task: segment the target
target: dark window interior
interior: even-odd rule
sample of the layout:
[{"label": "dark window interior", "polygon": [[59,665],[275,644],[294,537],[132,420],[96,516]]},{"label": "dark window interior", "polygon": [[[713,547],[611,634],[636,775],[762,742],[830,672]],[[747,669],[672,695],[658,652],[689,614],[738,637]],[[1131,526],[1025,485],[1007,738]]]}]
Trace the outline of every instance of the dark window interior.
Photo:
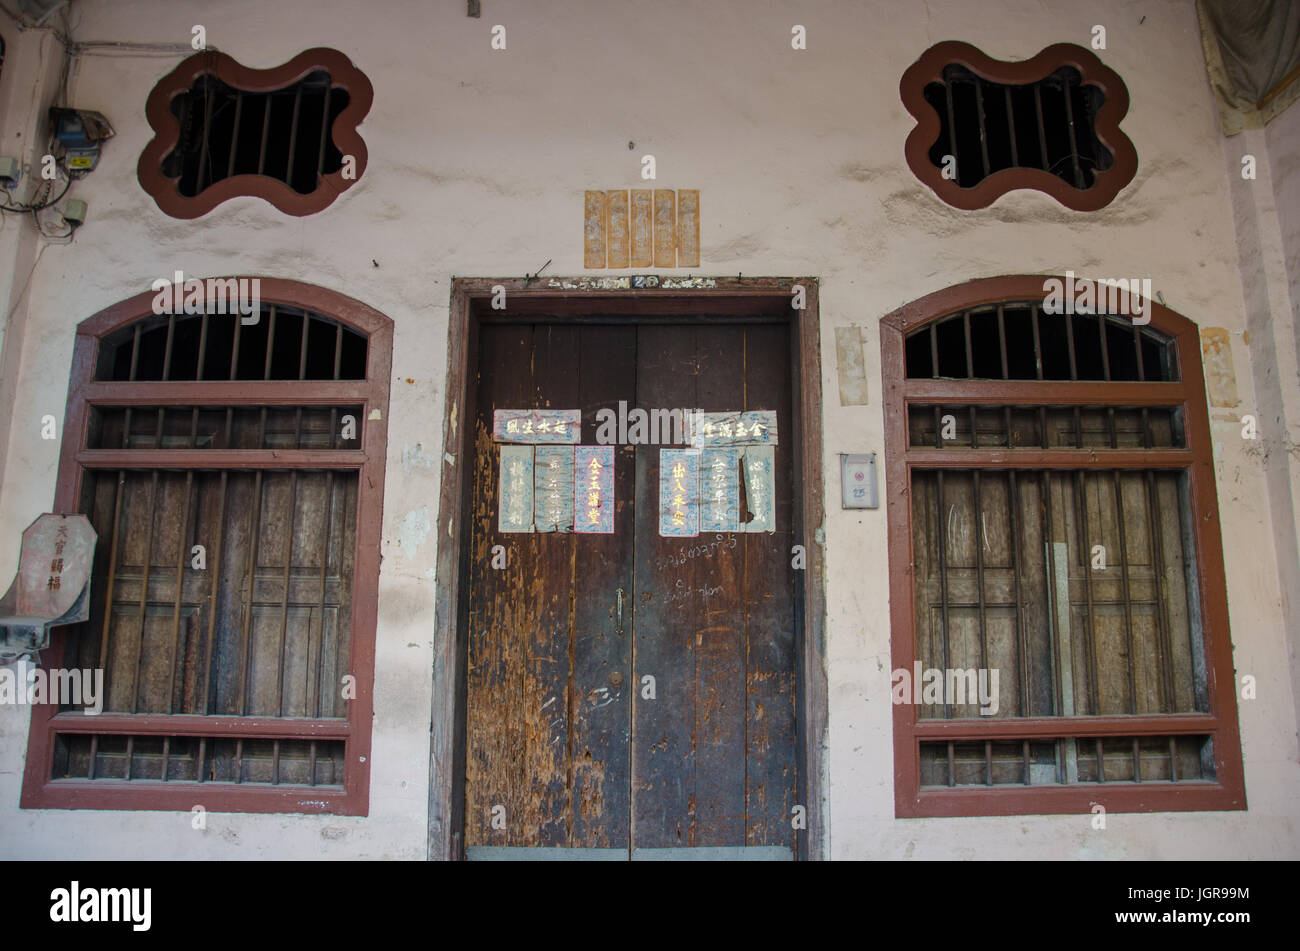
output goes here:
[{"label": "dark window interior", "polygon": [[263,305],[257,323],[244,324],[238,314],[157,316],[120,329],[101,341],[96,381],[291,380],[362,380],[366,374],[367,342],[365,336],[334,321],[300,309],[275,305]]},{"label": "dark window interior", "polygon": [[1046,314],[1035,302],[1019,302],[968,310],[937,321],[910,333],[906,339],[906,371],[909,378],[1171,382],[1179,379],[1172,342],[1163,335],[1128,318],[1091,314]]},{"label": "dark window interior", "polygon": [[925,96],[940,118],[941,134],[928,153],[931,162],[942,169],[945,155],[956,156],[955,182],[962,187],[973,187],[997,171],[1010,168],[1031,168],[1047,171],[1079,189],[1091,188],[1096,170],[1105,170],[1113,164],[1113,154],[1098,141],[1094,129],[1095,116],[1105,102],[1101,88],[1083,82],[1078,70],[1065,66],[1038,82],[1020,85],[1005,85],[984,79],[962,66],[953,64],[944,68],[944,82],[926,85]]},{"label": "dark window interior", "polygon": [[348,91],[331,85],[331,76],[324,70],[316,70],[295,84],[267,93],[243,92],[210,75],[201,75],[189,91],[173,98],[170,109],[181,127],[178,145],[163,161],[163,174],[169,178],[179,178],[179,191],[188,198],[199,194],[211,184],[233,176],[247,174],[266,175],[286,183],[297,192],[306,194],[316,190],[319,176],[337,172],[343,161],[329,134],[333,121],[349,103]]}]

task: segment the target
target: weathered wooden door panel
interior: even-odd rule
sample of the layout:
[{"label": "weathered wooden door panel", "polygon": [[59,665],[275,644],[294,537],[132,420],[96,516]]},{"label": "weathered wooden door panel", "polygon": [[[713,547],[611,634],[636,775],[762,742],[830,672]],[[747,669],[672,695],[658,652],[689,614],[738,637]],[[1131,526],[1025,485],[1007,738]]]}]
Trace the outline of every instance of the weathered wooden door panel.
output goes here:
[{"label": "weathered wooden door panel", "polygon": [[789,362],[782,327],[729,325],[709,327],[641,326],[639,339],[638,400],[642,407],[693,407],[708,412],[754,409],[778,410],[776,534],[733,532],[681,539],[659,537],[660,446],[637,447],[637,602],[635,668],[638,684],[647,676],[655,677],[655,700],[634,697],[633,753],[634,845],[644,849],[771,844],[795,847],[790,815],[794,788],[794,602],[789,555],[791,518]]},{"label": "weathered wooden door panel", "polygon": [[583,444],[595,444],[596,411],[635,399],[635,329],[628,326],[488,325],[482,329],[474,482],[472,492],[473,539],[470,568],[466,821],[468,845],[628,848],[628,691],[631,636],[615,634],[614,607],[620,586],[630,602],[632,549],[629,542],[632,524],[630,450],[616,450],[614,534],[607,535],[562,533],[500,533],[497,518],[500,447],[492,441],[493,409],[529,407],[583,410]]},{"label": "weathered wooden door panel", "polygon": [[[467,685],[466,841],[470,858],[496,858],[500,847],[520,848],[519,857],[565,857],[572,848],[638,850],[691,847],[795,846],[790,820],[795,787],[794,598],[790,560],[792,519],[790,369],[785,327],[777,325],[484,324],[481,334],[472,501]],[[776,533],[727,532],[671,540],[659,536],[659,444],[616,446],[614,533],[499,533],[497,516],[500,446],[492,441],[493,410],[517,408],[582,409],[582,444],[596,444],[597,412],[620,403],[646,409],[777,410],[779,435],[775,458]],[[624,606],[621,626],[616,613],[620,590]]]}]

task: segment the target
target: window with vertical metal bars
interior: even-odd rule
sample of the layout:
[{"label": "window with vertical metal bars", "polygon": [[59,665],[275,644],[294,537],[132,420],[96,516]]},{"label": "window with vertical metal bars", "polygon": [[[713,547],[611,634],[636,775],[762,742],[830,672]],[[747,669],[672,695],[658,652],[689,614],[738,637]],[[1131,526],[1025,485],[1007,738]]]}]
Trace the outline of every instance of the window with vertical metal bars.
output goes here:
[{"label": "window with vertical metal bars", "polygon": [[158,83],[150,96],[145,110],[156,135],[143,152],[137,169],[140,182],[166,214],[189,219],[202,215],[226,199],[244,194],[262,197],[286,213],[303,216],[321,210],[362,176],[367,158],[365,146],[356,129],[372,102],[373,90],[368,79],[340,51],[320,48],[306,51],[282,66],[264,70],[248,69],[220,51],[205,51],[188,58]]},{"label": "window with vertical metal bars", "polygon": [[985,207],[1007,191],[1023,187],[1044,191],[1075,210],[1095,210],[1107,204],[1136,175],[1137,153],[1118,125],[1128,108],[1128,92],[1121,79],[1089,50],[1072,44],[1055,44],[1027,61],[1012,62],[995,60],[969,44],[949,41],[932,46],[905,73],[899,86],[903,101],[918,123],[904,146],[912,170],[945,201],[964,210]]},{"label": "window with vertical metal bars", "polygon": [[1009,168],[1029,168],[1047,171],[1080,190],[1092,187],[1096,171],[1112,167],[1114,155],[1098,140],[1093,122],[1105,99],[1099,87],[1084,83],[1077,69],[1065,66],[1040,81],[1019,86],[993,82],[956,63],[944,68],[943,82],[926,85],[925,97],[939,116],[941,133],[929,152],[933,165],[942,168],[946,154],[955,157],[955,182],[962,187],[971,187],[997,171]]},{"label": "window with vertical metal bars", "polygon": [[1087,786],[1142,789],[1113,800],[1117,809],[1188,808],[1187,801],[1229,809],[1240,766],[1235,727],[1223,718],[1233,704],[1215,684],[1226,626],[1219,589],[1206,589],[1222,553],[1206,548],[1208,430],[1200,379],[1195,332],[1178,335],[1108,315],[1043,315],[1037,301],[1010,297],[921,318],[892,315],[884,320],[886,368],[902,377],[902,387],[890,389],[891,471],[907,488],[889,508],[894,565],[895,665],[911,678],[935,672],[895,713],[905,756],[899,761],[900,815],[945,815],[1069,811],[1082,801],[1071,791]]},{"label": "window with vertical metal bars", "polygon": [[49,723],[46,786],[137,788],[140,799],[113,801],[128,809],[191,786],[208,786],[203,803],[240,811],[353,811],[357,806],[356,753],[365,753],[349,705],[358,677],[357,584],[372,592],[376,558],[358,551],[362,497],[383,474],[372,458],[383,447],[367,437],[375,395],[368,380],[372,357],[368,335],[308,308],[268,302],[252,324],[226,314],[146,316],[103,334],[88,365],[89,382],[74,385],[73,407],[84,401],[79,429],[77,509],[89,518],[97,533],[89,621],[67,629],[59,662],[64,668],[103,670],[102,713],[82,717],[83,706],[61,708]]},{"label": "window with vertical metal bars", "polygon": [[342,154],[328,135],[333,122],[349,103],[347,90],[332,87],[330,73],[318,69],[289,87],[267,92],[244,92],[209,74],[200,76],[190,91],[174,98],[170,107],[180,127],[180,137],[174,150],[163,161],[164,176],[177,179],[181,194],[191,198],[216,182],[241,174],[266,175],[288,184],[294,191],[306,194],[317,188],[321,176],[337,171],[342,166]]}]

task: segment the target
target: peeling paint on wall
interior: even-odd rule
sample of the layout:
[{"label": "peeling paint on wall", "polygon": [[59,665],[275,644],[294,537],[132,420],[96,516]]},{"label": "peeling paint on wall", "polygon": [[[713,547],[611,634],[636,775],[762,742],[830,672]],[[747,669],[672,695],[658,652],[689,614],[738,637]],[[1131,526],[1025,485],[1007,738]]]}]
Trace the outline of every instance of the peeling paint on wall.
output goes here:
[{"label": "peeling paint on wall", "polygon": [[861,328],[857,326],[835,328],[839,397],[841,406],[858,405],[867,405],[868,395],[861,335]]},{"label": "peeling paint on wall", "polygon": [[1223,328],[1211,327],[1202,329],[1201,338],[1204,372],[1207,389],[1212,406],[1221,407],[1235,407],[1239,404],[1231,353],[1229,331]]},{"label": "peeling paint on wall", "polygon": [[434,453],[424,451],[421,442],[414,445],[407,444],[402,447],[401,464],[403,469],[409,472],[415,468],[430,468],[434,465],[436,458]]},{"label": "peeling paint on wall", "polygon": [[398,544],[406,552],[413,553],[423,544],[429,533],[431,526],[428,507],[424,506],[418,509],[409,511],[403,519],[398,531]]}]

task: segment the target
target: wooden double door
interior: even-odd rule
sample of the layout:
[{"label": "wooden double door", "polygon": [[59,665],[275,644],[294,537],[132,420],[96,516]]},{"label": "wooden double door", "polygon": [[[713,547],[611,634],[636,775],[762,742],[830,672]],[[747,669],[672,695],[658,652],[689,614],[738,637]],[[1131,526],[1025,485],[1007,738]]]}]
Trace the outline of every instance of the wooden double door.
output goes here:
[{"label": "wooden double door", "polygon": [[[792,564],[792,408],[789,328],[785,323],[483,323],[479,332],[467,601],[465,840],[469,857],[661,858],[702,857],[792,858],[796,851],[796,568]],[[696,537],[660,537],[660,461],[665,442],[614,445],[613,532],[605,534],[499,531],[501,445],[493,437],[493,411],[535,408],[581,410],[581,445],[597,445],[601,410],[631,410],[776,411],[773,531],[706,532]],[[740,522],[751,521],[741,475]]]}]

